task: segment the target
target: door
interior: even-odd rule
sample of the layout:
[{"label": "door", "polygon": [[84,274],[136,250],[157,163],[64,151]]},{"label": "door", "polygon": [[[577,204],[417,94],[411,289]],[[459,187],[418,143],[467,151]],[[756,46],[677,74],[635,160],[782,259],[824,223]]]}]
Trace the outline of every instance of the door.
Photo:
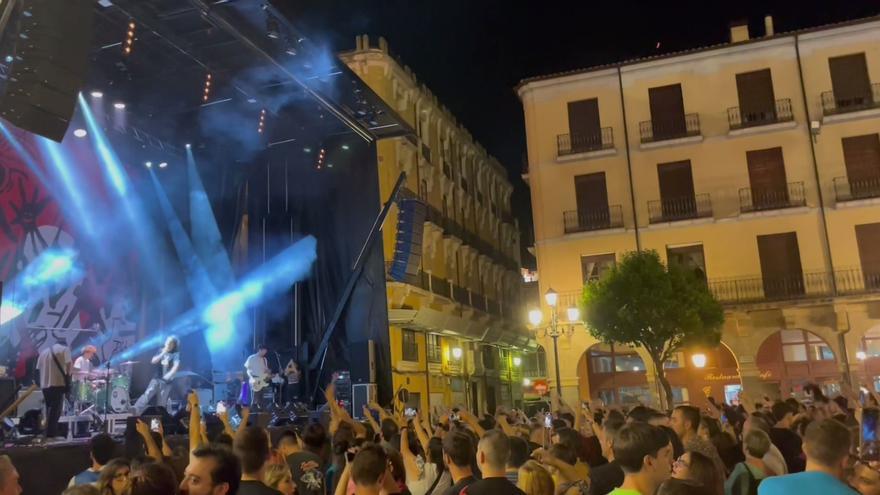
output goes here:
[{"label": "door", "polygon": [[847,180],[850,187],[850,193],[853,198],[861,198],[874,197],[880,195],[880,133],[858,136],[842,138],[842,144],[847,175]]},{"label": "door", "polygon": [[495,414],[497,406],[496,407],[495,387],[486,385],[486,393],[487,413],[491,414]]},{"label": "door", "polygon": [[764,293],[766,299],[777,299],[795,296],[804,294],[803,277],[796,232],[785,233],[757,236],[757,242],[758,246]]},{"label": "door", "polygon": [[681,84],[675,84],[666,86],[649,88],[649,99],[652,123],[653,140],[667,139],[686,135],[686,126]]},{"label": "door", "polygon": [[570,147],[572,152],[580,152],[601,149],[602,145],[601,131],[597,98],[568,102],[568,111],[570,142]]},{"label": "door", "polygon": [[697,213],[690,160],[658,164],[658,176],[661,201],[662,220],[668,221],[695,217]]},{"label": "door", "polygon": [[775,100],[770,69],[737,74],[736,77],[737,90],[740,107],[740,118],[742,126],[759,125],[776,121]]},{"label": "door", "polygon": [[604,171],[590,174],[575,176],[575,182],[578,226],[582,228],[596,229],[610,226],[610,218],[606,184]]},{"label": "door", "polygon": [[788,206],[789,198],[782,151],[781,147],[767,149],[747,151],[747,157],[751,194],[751,205],[755,210],[778,208]]},{"label": "door", "polygon": [[855,108],[867,106],[872,103],[872,91],[864,52],[843,56],[828,58],[835,104],[838,109]]},{"label": "door", "polygon": [[880,223],[873,223],[869,224],[856,225],[855,229],[861,266],[865,284],[865,288],[872,289],[876,289],[880,288]]}]

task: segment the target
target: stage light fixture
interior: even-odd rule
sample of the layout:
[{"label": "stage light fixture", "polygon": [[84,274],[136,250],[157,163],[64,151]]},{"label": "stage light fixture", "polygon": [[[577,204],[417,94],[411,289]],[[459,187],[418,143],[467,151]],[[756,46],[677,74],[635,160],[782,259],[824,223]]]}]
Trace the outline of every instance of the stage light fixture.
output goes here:
[{"label": "stage light fixture", "polygon": [[119,109],[117,110],[122,110],[126,108],[126,104],[121,102],[117,102],[115,103],[114,104],[114,108]]},{"label": "stage light fixture", "polygon": [[185,145],[186,149],[191,149],[191,145],[190,143],[186,143]]},{"label": "stage light fixture", "polygon": [[14,59],[12,55],[7,55],[5,58],[5,62],[7,63],[11,63],[15,60]]},{"label": "stage light fixture", "polygon": [[326,150],[323,148],[321,148],[318,154],[318,156],[316,164],[316,167],[319,171],[324,165],[326,154]]},{"label": "stage light fixture", "polygon": [[203,96],[203,101],[206,102],[209,100],[210,92],[211,91],[212,77],[211,73],[207,73],[204,85]]},{"label": "stage light fixture", "polygon": [[312,151],[310,147],[304,147],[303,150],[305,153],[311,153],[311,151]]},{"label": "stage light fixture", "polygon": [[342,150],[349,150],[350,148],[350,146],[346,144],[344,144],[341,146]]},{"label": "stage light fixture", "polygon": [[94,98],[101,98],[103,97],[103,93],[100,91],[93,91],[89,94]]},{"label": "stage light fixture", "polygon": [[260,114],[258,127],[258,131],[259,133],[263,133],[265,124],[266,113],[266,109],[262,109]]},{"label": "stage light fixture", "polygon": [[80,129],[73,130],[73,135],[78,138],[83,138],[87,135],[87,131],[84,129]]},{"label": "stage light fixture", "polygon": [[152,168],[152,163],[151,161],[147,161],[146,163],[145,161],[145,166],[148,168]]},{"label": "stage light fixture", "polygon": [[130,55],[133,49],[133,45],[135,37],[135,29],[136,25],[134,21],[130,21],[128,25],[128,29],[125,40],[123,44],[123,52],[125,56]]},{"label": "stage light fixture", "polygon": [[168,165],[168,163],[166,162],[160,162],[158,165],[159,168],[166,168]]}]

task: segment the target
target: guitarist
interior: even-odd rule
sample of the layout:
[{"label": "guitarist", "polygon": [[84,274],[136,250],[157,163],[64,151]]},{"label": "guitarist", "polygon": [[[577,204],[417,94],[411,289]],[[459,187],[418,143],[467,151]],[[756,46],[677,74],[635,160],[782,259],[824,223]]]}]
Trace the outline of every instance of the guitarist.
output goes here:
[{"label": "guitarist", "polygon": [[46,416],[47,424],[46,435],[47,439],[59,436],[58,423],[62,412],[64,395],[69,394],[71,366],[71,352],[65,340],[62,336],[53,344],[41,351],[37,359],[36,367],[40,373],[40,383],[46,407]]},{"label": "guitarist", "polygon": [[266,388],[270,385],[271,379],[271,373],[266,356],[268,350],[266,345],[262,344],[257,347],[257,352],[249,356],[244,364],[249,381],[251,392],[251,407],[255,409],[264,409],[264,397]]}]

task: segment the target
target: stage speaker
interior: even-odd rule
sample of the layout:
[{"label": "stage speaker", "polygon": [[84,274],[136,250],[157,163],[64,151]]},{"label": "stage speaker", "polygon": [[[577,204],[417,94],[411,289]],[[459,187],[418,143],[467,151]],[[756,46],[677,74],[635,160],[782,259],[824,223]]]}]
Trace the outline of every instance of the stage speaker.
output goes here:
[{"label": "stage speaker", "polygon": [[248,425],[253,426],[258,426],[262,428],[267,428],[272,420],[272,413],[266,412],[252,412],[249,417]]},{"label": "stage speaker", "polygon": [[418,275],[421,262],[423,232],[426,215],[426,206],[422,201],[415,199],[403,199],[398,202],[399,208],[395,249],[389,274],[392,279],[398,281],[406,281],[407,276],[414,277]]},{"label": "stage speaker", "polygon": [[0,116],[21,129],[61,142],[72,118],[77,101],[77,96],[85,80],[92,33],[93,0],[20,0],[13,10],[4,34],[3,39],[13,45],[12,60],[4,93],[0,97]]},{"label": "stage speaker", "polygon": [[366,341],[353,343],[349,345],[350,353],[350,361],[351,371],[350,375],[352,383],[376,383],[376,367],[375,344],[373,340]]},{"label": "stage speaker", "polygon": [[[42,390],[37,389],[33,392],[18,405],[16,417],[22,418],[26,412],[35,409],[42,410],[44,406],[44,403]],[[18,393],[18,397],[22,396],[27,392],[21,389]]]},{"label": "stage speaker", "polygon": [[352,414],[355,419],[361,420],[365,419],[363,415],[363,406],[368,405],[369,403],[377,400],[377,386],[373,383],[368,383],[364,384],[354,384],[352,387],[352,404],[353,412]]}]

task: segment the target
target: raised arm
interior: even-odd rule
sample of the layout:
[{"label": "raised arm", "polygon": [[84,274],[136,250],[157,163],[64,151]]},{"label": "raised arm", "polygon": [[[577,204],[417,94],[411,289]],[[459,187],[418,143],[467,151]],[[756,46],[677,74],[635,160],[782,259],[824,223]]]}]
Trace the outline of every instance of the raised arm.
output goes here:
[{"label": "raised arm", "polygon": [[189,449],[191,453],[200,446],[201,438],[201,416],[199,403],[197,394],[191,391],[187,397],[188,403],[190,407],[189,436]]},{"label": "raised arm", "polygon": [[163,456],[161,451],[152,436],[150,428],[145,422],[140,419],[137,419],[136,424],[136,429],[142,438],[146,446],[148,455],[158,460],[162,460]]},{"label": "raised arm", "polygon": [[470,412],[462,409],[459,413],[460,419],[464,422],[481,438],[485,435],[486,431],[481,425],[480,427],[477,417]]},{"label": "raised arm", "polygon": [[351,463],[346,462],[345,467],[340,476],[335,489],[334,495],[347,495],[348,486],[351,475]]},{"label": "raised arm", "polygon": [[416,480],[420,479],[421,475],[415,455],[410,450],[408,438],[408,429],[404,427],[400,429],[400,445],[399,450],[402,456],[407,480]]},{"label": "raised arm", "polygon": [[426,457],[429,450],[429,442],[430,438],[425,431],[419,421],[417,417],[412,420],[412,424],[418,440],[423,450],[426,454]]}]

